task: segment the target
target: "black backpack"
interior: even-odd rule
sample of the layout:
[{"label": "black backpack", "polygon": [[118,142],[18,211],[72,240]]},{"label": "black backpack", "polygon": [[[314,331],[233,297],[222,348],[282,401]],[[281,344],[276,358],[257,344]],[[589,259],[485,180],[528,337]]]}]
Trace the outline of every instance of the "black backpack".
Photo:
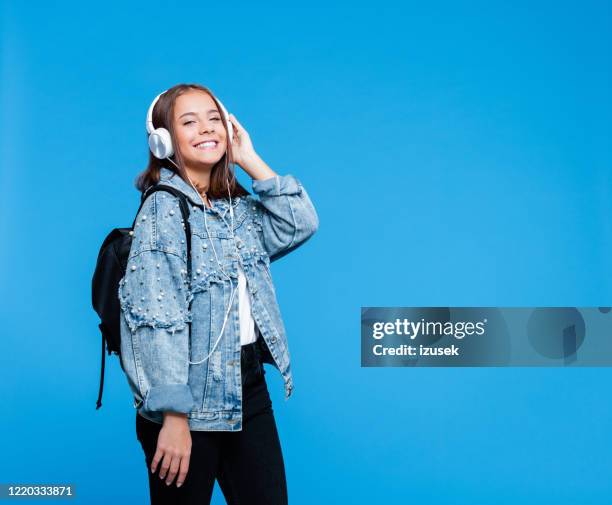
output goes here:
[{"label": "black backpack", "polygon": [[139,212],[147,197],[157,191],[166,191],[179,198],[180,207],[187,240],[187,278],[191,278],[191,235],[189,221],[189,205],[184,194],[175,188],[160,183],[147,189],[142,195],[140,204],[131,228],[115,228],[107,236],[103,242],[98,255],[97,262],[92,280],[92,304],[101,321],[98,326],[102,335],[102,346],[100,384],[96,410],[100,408],[103,390],[105,363],[105,341],[109,356],[112,353],[120,356],[121,343],[120,332],[120,322],[121,312],[118,294],[119,283],[125,273],[131,247],[134,226]]}]

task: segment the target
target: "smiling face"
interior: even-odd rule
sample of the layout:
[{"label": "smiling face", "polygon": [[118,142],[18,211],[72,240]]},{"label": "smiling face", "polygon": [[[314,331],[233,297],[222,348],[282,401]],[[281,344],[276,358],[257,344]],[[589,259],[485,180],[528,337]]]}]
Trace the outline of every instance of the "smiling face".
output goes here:
[{"label": "smiling face", "polygon": [[197,170],[203,168],[210,169],[221,160],[226,151],[226,141],[227,135],[220,111],[209,94],[199,90],[192,90],[179,95],[175,102],[173,124],[178,147],[186,167]]}]

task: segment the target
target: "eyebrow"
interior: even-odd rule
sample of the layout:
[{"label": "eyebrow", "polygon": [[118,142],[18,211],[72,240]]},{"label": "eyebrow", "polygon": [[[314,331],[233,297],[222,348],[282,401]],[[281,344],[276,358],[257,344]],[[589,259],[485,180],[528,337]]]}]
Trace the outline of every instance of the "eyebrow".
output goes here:
[{"label": "eyebrow", "polygon": [[[185,112],[187,113],[183,113],[180,117],[179,115],[179,119],[183,117],[183,116],[190,115],[196,115],[197,117],[197,113],[193,112]],[[208,110],[208,113],[218,113],[220,112],[216,109],[212,109]]]}]

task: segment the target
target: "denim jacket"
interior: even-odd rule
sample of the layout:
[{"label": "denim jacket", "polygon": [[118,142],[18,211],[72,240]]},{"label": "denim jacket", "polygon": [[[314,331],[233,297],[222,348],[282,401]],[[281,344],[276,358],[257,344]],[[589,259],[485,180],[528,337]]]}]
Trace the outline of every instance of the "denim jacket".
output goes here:
[{"label": "denim jacket", "polygon": [[[232,198],[234,218],[234,240],[230,231],[229,200],[212,199],[212,209],[203,205],[195,189],[165,166],[161,171],[160,183],[172,186],[185,194],[190,205],[191,249],[191,279],[187,278],[187,256],[186,239],[178,199],[168,192],[156,192],[147,197],[137,217],[125,276],[120,280],[118,294],[121,306],[121,364],[134,397],[134,406],[141,415],[162,424],[164,411],[187,413],[191,431],[241,431],[242,424],[241,348],[237,291],[222,336],[211,356],[200,364],[194,364],[208,355],[220,333],[230,297],[230,280],[221,273],[210,243],[211,238],[218,258],[236,290],[238,285],[238,261],[242,266],[246,277],[253,318],[264,342],[269,363],[279,370],[285,384],[285,399],[289,398],[293,389],[288,343],[269,268],[270,263],[302,245],[318,228],[318,216],[306,190],[294,176],[287,175],[252,181],[253,195]],[[204,223],[206,212],[210,240]]]}]

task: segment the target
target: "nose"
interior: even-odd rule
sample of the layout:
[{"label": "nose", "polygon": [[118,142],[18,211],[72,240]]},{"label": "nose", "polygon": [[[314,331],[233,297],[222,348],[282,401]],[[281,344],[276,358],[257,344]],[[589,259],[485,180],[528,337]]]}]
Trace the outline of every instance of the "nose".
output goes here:
[{"label": "nose", "polygon": [[200,133],[213,132],[215,131],[215,126],[213,121],[204,121],[202,124],[202,128]]}]

